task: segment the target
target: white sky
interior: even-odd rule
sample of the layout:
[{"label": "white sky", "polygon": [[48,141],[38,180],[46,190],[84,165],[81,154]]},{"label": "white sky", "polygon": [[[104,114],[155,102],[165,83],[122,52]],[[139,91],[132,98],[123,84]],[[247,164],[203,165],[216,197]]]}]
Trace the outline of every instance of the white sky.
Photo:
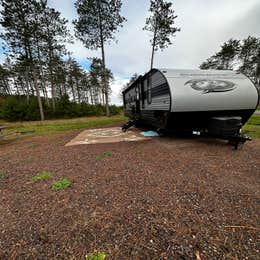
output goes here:
[{"label": "white sky", "polygon": [[[187,68],[197,68],[205,60],[219,50],[221,44],[231,38],[242,39],[250,35],[260,37],[260,0],[176,0],[172,1],[175,12],[178,17],[176,20],[176,26],[181,28],[181,32],[177,33],[172,45],[167,49],[162,52],[158,51],[155,57],[154,67],[164,67],[184,69]],[[116,35],[118,42],[114,42],[106,46],[106,53],[107,67],[112,70],[115,80],[112,86],[113,93],[111,98],[111,102],[117,104],[121,102],[119,98],[119,92],[122,87],[134,73],[142,74],[149,70],[151,50],[148,33],[142,30],[145,22],[145,18],[148,16],[149,0],[123,0],[122,13],[128,20]],[[70,21],[69,27],[73,33],[73,27],[71,21],[76,18],[76,11],[74,7],[74,0],[49,0],[49,5],[60,11],[64,17]],[[100,56],[99,52],[85,49],[79,41],[75,40],[74,45],[68,45],[68,49],[73,52],[73,56],[83,65],[86,61],[86,57]]]}]

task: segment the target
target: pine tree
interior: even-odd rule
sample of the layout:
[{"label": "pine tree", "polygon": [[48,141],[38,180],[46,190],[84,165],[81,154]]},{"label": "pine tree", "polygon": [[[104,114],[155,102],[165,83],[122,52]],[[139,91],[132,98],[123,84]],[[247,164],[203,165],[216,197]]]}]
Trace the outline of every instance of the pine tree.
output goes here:
[{"label": "pine tree", "polygon": [[260,41],[259,39],[258,54],[257,52],[256,62],[257,66],[256,64],[256,71],[255,75],[256,79],[256,83],[258,87],[258,88],[260,92]]},{"label": "pine tree", "polygon": [[115,39],[114,35],[117,30],[119,26],[121,26],[125,19],[124,17],[120,15],[121,6],[122,6],[121,0],[77,0],[75,4],[76,9],[78,14],[78,19],[73,22],[75,26],[76,33],[75,34],[78,39],[82,41],[86,48],[93,49],[101,49],[102,57],[102,78],[105,93],[106,115],[109,116],[109,83],[106,74],[105,50],[104,45],[108,42]]},{"label": "pine tree", "polygon": [[171,37],[175,35],[176,32],[180,31],[180,28],[174,27],[175,19],[178,17],[174,15],[174,11],[172,8],[172,3],[164,0],[151,0],[150,4],[150,8],[149,10],[152,14],[150,17],[146,19],[146,26],[142,29],[152,32],[153,36],[151,40],[152,47],[151,64],[151,70],[153,67],[155,50],[156,51],[159,49],[163,50],[172,44]]},{"label": "pine tree", "polygon": [[214,55],[209,58],[199,66],[202,69],[235,70],[244,74],[250,78],[255,84],[259,86],[260,74],[260,39],[252,36],[250,36],[242,41],[234,39],[231,39],[223,44],[220,50]]},{"label": "pine tree", "polygon": [[55,102],[57,90],[55,89],[59,87],[55,83],[55,66],[59,66],[60,57],[68,53],[65,47],[65,42],[71,42],[71,36],[67,27],[68,20],[62,18],[60,13],[54,9],[47,6],[45,1],[39,8],[42,8],[40,20],[40,26],[42,26],[39,34],[42,39],[43,43],[42,50],[43,54],[46,58],[48,72],[48,76],[51,84],[52,104],[53,112],[56,108]]},{"label": "pine tree", "polygon": [[215,55],[216,59],[219,60],[219,64],[220,64],[219,68],[226,70],[230,70],[233,69],[234,64],[238,55],[240,51],[240,42],[239,40],[231,39],[230,40],[226,42],[221,46],[221,50]]},{"label": "pine tree", "polygon": [[0,23],[4,29],[4,31],[1,35],[8,47],[9,53],[11,53],[9,56],[15,60],[23,60],[26,70],[26,74],[30,75],[33,86],[37,94],[41,120],[44,120],[44,114],[43,109],[38,82],[37,67],[37,50],[35,47],[35,40],[34,36],[36,35],[37,27],[35,24],[35,15],[36,11],[37,1],[33,0],[25,0],[21,1],[17,0],[1,0],[1,4],[2,8],[0,12],[1,16],[1,20]]},{"label": "pine tree", "polygon": [[5,67],[0,64],[0,94],[10,95],[11,94],[10,81],[9,76],[9,72]]},{"label": "pine tree", "polygon": [[[90,69],[90,80],[93,91],[92,90],[93,99],[95,104],[105,103],[105,91],[103,83],[102,85],[103,75],[103,69],[102,60],[98,58],[93,58],[92,61]],[[108,82],[114,79],[111,71],[107,69],[106,70],[106,74],[105,76]],[[109,87],[108,92],[108,93],[111,91]]]},{"label": "pine tree", "polygon": [[204,62],[200,65],[200,69],[204,70],[211,69],[221,69],[221,67],[219,63],[219,61],[216,57],[215,55],[209,58]]},{"label": "pine tree", "polygon": [[258,54],[260,50],[260,39],[250,36],[246,39],[244,39],[241,45],[241,49],[239,55],[240,60],[241,58],[241,66],[239,67],[239,71],[243,73],[252,79],[255,84],[259,83],[258,82],[257,77],[257,63],[258,65],[257,58]]}]

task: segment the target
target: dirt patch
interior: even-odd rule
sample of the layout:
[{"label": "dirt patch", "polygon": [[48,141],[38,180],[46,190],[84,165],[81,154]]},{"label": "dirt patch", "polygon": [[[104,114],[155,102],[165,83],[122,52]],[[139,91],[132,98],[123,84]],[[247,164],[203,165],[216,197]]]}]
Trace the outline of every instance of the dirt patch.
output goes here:
[{"label": "dirt patch", "polygon": [[[235,151],[224,142],[216,140],[194,139],[154,138],[148,142],[124,142],[64,147],[79,131],[67,133],[21,140],[0,146],[0,170],[5,178],[0,179],[0,259],[84,259],[85,254],[96,250],[105,252],[109,259],[196,259],[196,255],[204,259],[259,259],[260,171],[260,139],[246,143],[242,150]],[[59,191],[52,189],[52,184],[64,178],[70,179],[72,185]],[[52,177],[42,181],[33,182],[32,177],[43,171],[52,172]]]},{"label": "dirt patch", "polygon": [[140,130],[132,128],[125,132],[122,131],[121,127],[113,127],[109,128],[89,129],[82,132],[68,143],[65,145],[68,146],[78,145],[85,144],[96,144],[109,143],[113,143],[125,141],[137,141],[148,140],[151,138],[144,137],[140,134]]}]

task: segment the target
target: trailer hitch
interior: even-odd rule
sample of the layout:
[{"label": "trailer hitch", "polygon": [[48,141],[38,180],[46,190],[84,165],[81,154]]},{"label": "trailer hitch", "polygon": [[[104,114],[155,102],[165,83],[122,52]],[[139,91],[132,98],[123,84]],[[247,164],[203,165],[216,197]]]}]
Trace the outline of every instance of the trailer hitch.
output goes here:
[{"label": "trailer hitch", "polygon": [[236,136],[234,136],[229,138],[229,143],[234,146],[235,151],[236,150],[238,149],[240,145],[242,145],[247,141],[252,141],[252,138],[249,137],[245,135],[240,134]]}]

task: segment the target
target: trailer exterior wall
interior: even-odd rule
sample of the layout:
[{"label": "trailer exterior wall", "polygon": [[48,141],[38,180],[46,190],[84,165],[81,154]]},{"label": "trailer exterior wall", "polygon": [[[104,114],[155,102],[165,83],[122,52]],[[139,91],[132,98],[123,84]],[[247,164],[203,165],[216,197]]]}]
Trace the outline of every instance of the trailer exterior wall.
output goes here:
[{"label": "trailer exterior wall", "polygon": [[[253,84],[247,77],[242,74],[239,74],[233,71],[203,70],[177,70],[161,69],[166,78],[170,88],[172,97],[171,112],[183,112],[206,111],[244,110],[256,109],[258,101],[258,95],[256,87]],[[222,84],[230,84],[232,87],[224,89],[225,90],[211,88],[210,83],[219,82]],[[199,89],[194,89],[194,85],[197,84]],[[203,88],[208,88],[208,91],[203,91]],[[209,86],[202,86],[206,84]]]},{"label": "trailer exterior wall", "polygon": [[149,72],[141,77],[123,92],[125,103],[125,115],[132,119],[136,119],[157,128],[165,129],[166,128],[178,131],[207,129],[212,117],[225,116],[237,116],[242,118],[242,124],[245,124],[257,107],[259,96],[256,88],[248,78],[241,74],[231,71],[213,71],[191,70],[153,69]]},{"label": "trailer exterior wall", "polygon": [[[153,71],[146,76],[142,79],[134,83],[123,93],[125,102],[124,106],[126,115],[132,117],[133,113],[136,109],[136,102],[139,97],[140,103],[140,113],[144,115],[148,115],[152,111],[170,111],[171,100],[169,87],[167,83],[165,78],[161,72],[157,71]],[[150,101],[148,96],[150,95]]]}]

